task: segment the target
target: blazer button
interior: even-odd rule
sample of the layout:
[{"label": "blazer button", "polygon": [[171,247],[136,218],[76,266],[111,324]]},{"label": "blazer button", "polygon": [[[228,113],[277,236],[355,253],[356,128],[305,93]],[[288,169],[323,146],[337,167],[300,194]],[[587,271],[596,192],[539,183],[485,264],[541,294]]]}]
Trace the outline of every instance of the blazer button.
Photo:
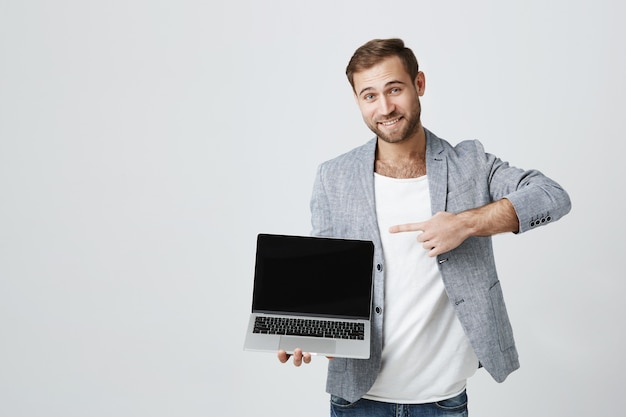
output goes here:
[{"label": "blazer button", "polygon": [[382,310],[381,307],[377,306],[376,308],[375,306],[375,311],[377,314],[381,314]]},{"label": "blazer button", "polygon": [[382,271],[383,268],[382,264],[378,263],[376,267],[379,272]]}]

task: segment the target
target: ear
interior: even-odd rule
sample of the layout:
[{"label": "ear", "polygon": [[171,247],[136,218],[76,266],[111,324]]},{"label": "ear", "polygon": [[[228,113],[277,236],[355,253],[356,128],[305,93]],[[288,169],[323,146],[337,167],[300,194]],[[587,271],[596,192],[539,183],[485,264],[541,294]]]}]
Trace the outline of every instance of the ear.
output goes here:
[{"label": "ear", "polygon": [[425,91],[426,84],[425,77],[424,73],[421,71],[419,71],[414,81],[416,90],[417,91],[419,96],[423,96]]}]

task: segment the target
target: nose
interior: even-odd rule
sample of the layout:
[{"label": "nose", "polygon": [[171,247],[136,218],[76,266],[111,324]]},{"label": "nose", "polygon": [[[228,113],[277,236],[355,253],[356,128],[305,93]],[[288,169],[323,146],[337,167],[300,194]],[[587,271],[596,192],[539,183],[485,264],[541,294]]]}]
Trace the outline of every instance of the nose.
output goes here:
[{"label": "nose", "polygon": [[395,106],[392,100],[388,97],[384,95],[380,97],[379,102],[379,113],[382,115],[387,115],[391,114],[395,110]]}]

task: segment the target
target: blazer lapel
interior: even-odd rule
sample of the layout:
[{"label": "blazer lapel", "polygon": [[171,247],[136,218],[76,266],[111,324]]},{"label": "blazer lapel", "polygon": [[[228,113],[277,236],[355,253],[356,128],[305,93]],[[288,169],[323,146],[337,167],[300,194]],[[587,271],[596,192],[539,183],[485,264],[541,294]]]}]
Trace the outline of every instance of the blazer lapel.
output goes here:
[{"label": "blazer lapel", "polygon": [[378,236],[379,232],[376,212],[374,174],[374,166],[377,140],[375,137],[363,147],[358,159],[358,165],[360,182],[359,187],[355,192],[359,193],[366,202],[368,212],[372,214],[368,216],[369,220],[367,226],[370,230],[373,236]]},{"label": "blazer lapel", "polygon": [[427,145],[426,154],[426,167],[429,180],[429,184],[431,203],[431,208],[433,215],[438,212],[446,210],[447,188],[447,160],[441,140],[425,128]]}]

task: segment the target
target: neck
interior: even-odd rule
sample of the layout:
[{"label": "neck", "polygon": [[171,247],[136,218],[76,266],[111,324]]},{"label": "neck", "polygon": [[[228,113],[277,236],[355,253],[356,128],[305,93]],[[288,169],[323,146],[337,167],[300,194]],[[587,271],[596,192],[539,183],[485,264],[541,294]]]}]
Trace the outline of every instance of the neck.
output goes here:
[{"label": "neck", "polygon": [[391,161],[402,161],[418,159],[424,160],[426,151],[426,141],[425,132],[420,123],[418,130],[414,135],[399,142],[390,143],[380,139],[377,140],[377,159]]},{"label": "neck", "polygon": [[400,142],[391,143],[378,139],[375,164],[375,172],[389,177],[398,178],[414,178],[426,175],[426,165],[425,161],[426,147],[426,141],[424,129],[420,126],[419,131],[415,135]]}]

